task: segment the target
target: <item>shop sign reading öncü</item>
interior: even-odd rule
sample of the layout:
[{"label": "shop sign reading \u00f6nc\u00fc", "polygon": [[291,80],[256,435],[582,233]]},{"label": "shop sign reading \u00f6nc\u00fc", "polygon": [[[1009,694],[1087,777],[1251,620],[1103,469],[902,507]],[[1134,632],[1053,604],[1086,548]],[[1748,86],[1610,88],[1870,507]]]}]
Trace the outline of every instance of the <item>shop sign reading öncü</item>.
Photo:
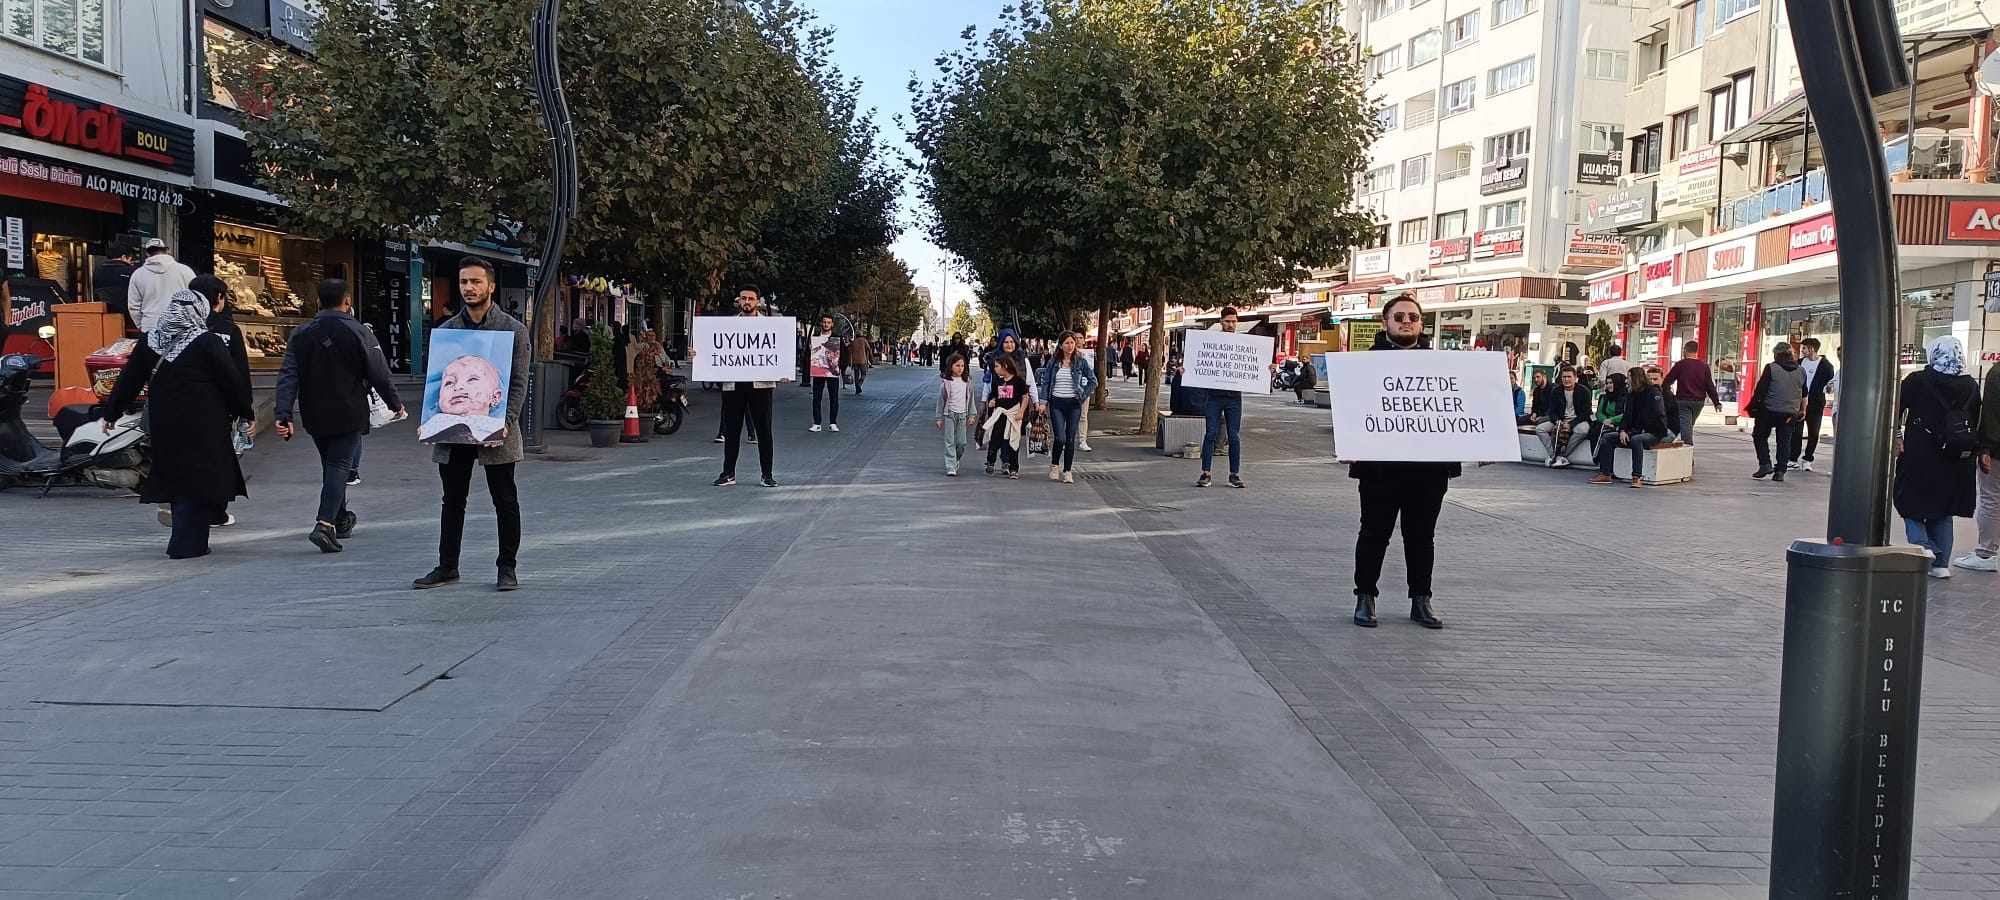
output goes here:
[{"label": "shop sign reading \u00f6nc\u00fc", "polygon": [[10,176],[60,187],[76,189],[148,203],[157,203],[177,208],[184,205],[185,198],[181,188],[84,167],[75,166],[29,155],[0,151],[0,176]]},{"label": "shop sign reading \u00f6nc\u00fc", "polygon": [[1517,226],[1504,228],[1483,230],[1475,234],[1471,254],[1473,259],[1504,258],[1519,256],[1523,253],[1524,228]]},{"label": "shop sign reading \u00f6nc\u00fc", "polygon": [[1948,224],[1947,239],[1954,241],[1985,243],[2000,243],[2000,201],[1986,200],[1958,200],[1950,202],[1948,209]]},{"label": "shop sign reading \u00f6nc\u00fc", "polygon": [[0,131],[19,133],[33,139],[179,173],[192,175],[194,158],[193,130],[114,106],[79,98],[10,76],[0,75]]},{"label": "shop sign reading \u00f6nc\u00fc", "polygon": [[1706,278],[1715,278],[1753,270],[1756,266],[1756,237],[1752,235],[1710,246],[1706,250]]},{"label": "shop sign reading \u00f6nc\u00fc", "polygon": [[1788,260],[1798,260],[1834,251],[1837,247],[1834,218],[1830,213],[1795,224],[1790,227],[1788,239]]}]

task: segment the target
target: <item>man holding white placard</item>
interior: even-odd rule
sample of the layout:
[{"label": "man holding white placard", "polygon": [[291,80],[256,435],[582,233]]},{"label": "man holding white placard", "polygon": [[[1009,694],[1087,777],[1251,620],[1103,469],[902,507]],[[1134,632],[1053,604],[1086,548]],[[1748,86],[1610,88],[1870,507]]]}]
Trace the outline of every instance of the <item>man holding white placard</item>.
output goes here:
[{"label": "man holding white placard", "polygon": [[1181,385],[1206,389],[1205,411],[1206,425],[1202,449],[1202,472],[1195,486],[1210,487],[1214,451],[1226,425],[1229,448],[1230,485],[1239,489],[1247,486],[1240,476],[1242,393],[1269,393],[1270,377],[1276,366],[1271,360],[1274,341],[1270,337],[1235,334],[1240,319],[1234,307],[1224,307],[1219,322],[1209,330],[1191,332],[1187,335]]},{"label": "man holding white placard", "polygon": [[[1401,520],[1412,621],[1433,630],[1444,626],[1433,610],[1432,572],[1435,558],[1435,529],[1451,479],[1461,474],[1460,460],[1518,459],[1518,443],[1504,356],[1498,353],[1430,352],[1394,360],[1356,354],[1328,354],[1337,454],[1351,461],[1349,476],[1359,481],[1361,520],[1355,551],[1355,625],[1374,628],[1378,583],[1388,545]],[[1370,349],[1430,351],[1421,306],[1407,292],[1385,302],[1382,314],[1384,328]]]},{"label": "man holding white placard", "polygon": [[713,482],[717,486],[734,486],[741,434],[746,418],[753,424],[757,436],[763,486],[778,487],[773,473],[775,436],[771,428],[773,391],[777,383],[796,379],[796,359],[793,351],[795,326],[791,318],[769,317],[762,311],[760,293],[753,287],[743,287],[737,295],[738,314],[734,317],[698,317],[695,321],[694,379],[722,383],[722,414],[725,443],[724,472]]}]

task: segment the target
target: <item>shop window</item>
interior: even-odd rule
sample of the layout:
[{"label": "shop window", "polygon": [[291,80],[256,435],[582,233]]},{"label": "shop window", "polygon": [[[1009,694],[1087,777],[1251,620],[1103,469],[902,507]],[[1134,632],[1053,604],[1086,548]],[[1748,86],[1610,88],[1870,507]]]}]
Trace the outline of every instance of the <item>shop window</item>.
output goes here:
[{"label": "shop window", "polygon": [[218,220],[214,226],[215,273],[229,287],[229,303],[244,334],[246,349],[253,367],[276,367],[281,362],[291,331],[317,314],[316,286],[324,275],[324,249],[321,241],[294,237],[268,229]]},{"label": "shop window", "polygon": [[32,246],[32,254],[28,261],[28,269],[32,276],[55,285],[65,301],[85,301],[90,299],[88,277],[91,273],[91,255],[89,243],[81,238],[54,234],[35,234]]},{"label": "shop window", "polygon": [[1532,84],[1534,77],[1534,57],[1526,57],[1489,70],[1487,92],[1489,96],[1501,94]]},{"label": "shop window", "polygon": [[104,0],[0,0],[0,27],[7,36],[71,58],[98,65],[107,65],[108,3]]}]

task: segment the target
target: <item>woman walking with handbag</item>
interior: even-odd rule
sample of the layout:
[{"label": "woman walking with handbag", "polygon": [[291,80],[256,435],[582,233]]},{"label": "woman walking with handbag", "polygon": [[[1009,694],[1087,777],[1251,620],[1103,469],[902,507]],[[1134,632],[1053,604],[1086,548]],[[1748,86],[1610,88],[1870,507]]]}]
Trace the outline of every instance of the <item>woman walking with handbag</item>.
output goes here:
[{"label": "woman walking with handbag", "polygon": [[1073,484],[1072,469],[1080,435],[1080,423],[1084,404],[1096,389],[1097,379],[1093,366],[1078,350],[1076,334],[1065,332],[1059,338],[1057,348],[1048,358],[1039,378],[1043,393],[1042,410],[1050,415],[1052,436],[1050,479]]},{"label": "woman walking with handbag", "polygon": [[1975,472],[1980,446],[1974,429],[1980,418],[1980,389],[1977,381],[1963,373],[1963,347],[1955,337],[1941,336],[1927,347],[1927,367],[1907,376],[1901,384],[1898,415],[1897,461],[1894,484],[1894,506],[1905,521],[1908,540],[1932,553],[1930,576],[1949,579],[1954,517],[1973,517],[1976,497]]}]

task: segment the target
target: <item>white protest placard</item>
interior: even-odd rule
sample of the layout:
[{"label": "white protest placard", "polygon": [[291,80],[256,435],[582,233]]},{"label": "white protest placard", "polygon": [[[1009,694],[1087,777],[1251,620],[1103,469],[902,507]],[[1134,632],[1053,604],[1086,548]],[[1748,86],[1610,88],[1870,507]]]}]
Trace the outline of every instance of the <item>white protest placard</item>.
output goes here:
[{"label": "white protest placard", "polygon": [[1271,365],[1275,340],[1267,336],[1205,330],[1190,330],[1185,337],[1184,364],[1181,382],[1186,387],[1221,389],[1260,394],[1270,394]]},{"label": "white protest placard", "polygon": [[781,381],[796,378],[795,320],[790,317],[753,316],[699,316],[694,319],[694,380],[704,382]]},{"label": "white protest placard", "polygon": [[1328,353],[1325,357],[1337,456],[1345,461],[1518,462],[1520,454],[1505,352],[1412,350]]}]

